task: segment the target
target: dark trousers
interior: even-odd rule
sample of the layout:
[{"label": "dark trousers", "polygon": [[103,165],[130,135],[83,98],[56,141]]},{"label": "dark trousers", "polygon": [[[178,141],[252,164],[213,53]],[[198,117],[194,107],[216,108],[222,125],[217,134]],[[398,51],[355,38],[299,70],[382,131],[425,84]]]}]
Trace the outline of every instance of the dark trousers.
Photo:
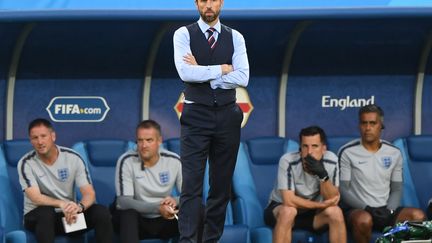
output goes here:
[{"label": "dark trousers", "polygon": [[[179,222],[180,238],[180,242],[197,242],[197,232],[200,226],[200,222],[204,223],[202,242],[216,242],[222,236],[226,212],[226,207],[231,197],[232,176],[235,167],[240,139],[240,128],[243,117],[243,113],[237,104],[232,103],[227,105],[218,107],[211,107],[198,104],[185,104],[182,113],[181,120],[181,156],[183,181],[180,202]],[[203,180],[207,158],[209,159],[209,183],[210,187],[206,204],[205,210],[202,209]],[[204,218],[202,212],[204,211]]]},{"label": "dark trousers", "polygon": [[100,205],[95,204],[83,212],[86,219],[87,229],[82,231],[72,232],[68,234],[65,233],[61,219],[64,216],[63,213],[56,213],[54,207],[48,206],[40,206],[24,215],[24,225],[26,229],[35,233],[36,238],[38,243],[53,243],[54,241],[55,235],[66,235],[73,237],[80,235],[89,229],[95,229],[96,239],[98,243],[108,243],[112,242],[112,237],[113,231],[111,221],[111,216],[108,209]]},{"label": "dark trousers", "polygon": [[140,239],[157,238],[164,239],[168,239],[179,235],[178,228],[178,223],[176,219],[169,220],[162,217],[154,218],[146,218],[142,217],[140,213],[135,210],[131,209],[125,210],[116,210],[113,214],[113,222],[114,228],[120,235],[120,242],[125,243],[138,243]]}]

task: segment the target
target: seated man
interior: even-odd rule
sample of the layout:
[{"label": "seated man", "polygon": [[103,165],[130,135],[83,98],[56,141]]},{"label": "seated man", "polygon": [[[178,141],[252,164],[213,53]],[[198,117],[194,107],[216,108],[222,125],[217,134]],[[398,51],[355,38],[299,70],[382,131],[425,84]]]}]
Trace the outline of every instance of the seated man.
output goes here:
[{"label": "seated man", "polygon": [[342,210],[337,206],[338,204],[340,195],[337,187],[339,183],[339,171],[337,161],[337,157],[331,152],[326,150],[326,135],[320,127],[312,126],[302,129],[299,135],[300,147],[300,151],[292,153],[286,154],[280,159],[277,180],[270,196],[269,204],[265,210],[264,214],[264,218],[267,225],[274,227],[273,238],[273,242],[277,243],[286,242],[291,242],[292,229],[299,228],[310,230],[320,230],[329,227],[329,241],[335,243],[346,243],[346,230]]},{"label": "seated man", "polygon": [[[84,162],[76,152],[68,148],[59,146],[55,144],[56,134],[50,122],[45,119],[35,119],[29,125],[28,131],[31,143],[34,149],[22,157],[18,163],[18,170],[20,183],[24,192],[24,224],[25,228],[35,233],[38,243],[53,243],[56,234],[65,234],[61,219],[63,216],[68,224],[75,223],[78,213],[84,213],[85,220],[88,228],[95,228],[97,242],[101,243],[112,242],[112,226],[110,222],[110,215],[108,209],[100,205],[94,204],[95,200],[95,193]],[[82,195],[81,201],[76,202],[75,186],[78,187]]]},{"label": "seated man", "polygon": [[181,166],[179,156],[171,152],[159,149],[162,142],[161,129],[159,124],[152,120],[145,120],[138,124],[136,132],[137,151],[129,151],[122,155],[117,162],[115,179],[116,187],[116,210],[113,215],[113,220],[114,228],[120,232],[120,238],[122,243],[137,243],[139,239],[152,238],[161,238],[166,239],[179,235],[177,219],[176,221],[177,213],[178,197],[174,198],[171,196],[174,186],[180,192],[182,183]]},{"label": "seated man", "polygon": [[390,143],[380,139],[382,129],[384,129],[384,114],[381,108],[376,105],[366,105],[359,110],[359,127],[361,135],[361,139],[357,139],[346,144],[340,149],[339,154],[341,173],[340,178],[342,202],[346,208],[345,213],[347,224],[351,228],[355,242],[360,243],[369,242],[371,237],[372,229],[382,231],[386,226],[393,225],[397,222],[408,220],[422,221],[426,217],[420,209],[399,207],[402,194],[402,156],[400,151]]}]

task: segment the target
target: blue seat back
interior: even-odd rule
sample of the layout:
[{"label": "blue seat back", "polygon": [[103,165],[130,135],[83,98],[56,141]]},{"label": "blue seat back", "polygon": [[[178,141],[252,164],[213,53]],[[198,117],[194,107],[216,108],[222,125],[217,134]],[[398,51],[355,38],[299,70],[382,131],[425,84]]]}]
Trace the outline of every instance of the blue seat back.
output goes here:
[{"label": "blue seat back", "polygon": [[[415,191],[417,196],[418,202],[418,207],[419,207],[425,210],[428,202],[431,197],[432,199],[432,191],[430,188],[432,181],[431,177],[432,173],[432,136],[423,135],[419,136],[412,136],[408,137],[401,141],[398,140],[398,145],[402,147],[403,153],[407,162],[413,185],[412,191]],[[415,204],[412,206],[416,206]]]},{"label": "blue seat back", "polygon": [[247,225],[252,228],[263,226],[264,224],[262,213],[263,208],[260,203],[251,170],[249,164],[249,156],[247,152],[245,143],[240,143],[237,161],[233,177],[233,189],[236,196],[236,204],[239,205],[238,209],[241,209],[235,212],[237,217],[241,219],[241,222]]},{"label": "blue seat back", "polygon": [[78,152],[86,163],[89,169],[93,185],[96,192],[96,198],[98,203],[103,205],[108,206],[114,201],[115,195],[115,170],[117,161],[120,156],[127,151],[135,148],[135,144],[131,141],[114,139],[108,140],[92,140],[75,143],[72,148]]},{"label": "blue seat back", "polygon": [[180,155],[180,139],[178,138],[172,138],[165,141],[164,140],[165,147],[166,149],[179,155]]},{"label": "blue seat back", "polygon": [[[203,187],[203,200],[206,200],[208,196],[209,188],[210,190],[209,179],[209,170],[208,161],[206,167],[205,171]],[[233,225],[234,223],[234,218],[232,206],[231,202],[229,202],[226,209],[225,225]]]},{"label": "blue seat back", "polygon": [[261,138],[252,139],[240,144],[239,153],[233,179],[233,184],[234,192],[241,201],[236,203],[240,205],[241,212],[237,212],[240,214],[237,218],[241,218],[242,221],[252,228],[264,226],[263,215],[263,208],[267,205],[270,193],[274,184],[277,174],[277,170],[280,157],[287,152],[298,151],[298,143],[292,140],[276,137],[265,137]]},{"label": "blue seat back", "polygon": [[403,159],[403,195],[401,201],[401,206],[410,207],[415,207],[419,208],[420,206],[419,199],[418,201],[417,191],[414,185],[410,168],[409,163],[409,159],[407,154],[406,139],[401,138],[394,140],[393,144],[400,149]]},{"label": "blue seat back", "polygon": [[328,150],[336,154],[338,154],[339,149],[344,145],[349,142],[359,137],[357,136],[335,136],[331,137],[327,137],[327,150]]},{"label": "blue seat back", "polygon": [[249,156],[249,163],[257,194],[261,205],[263,208],[267,205],[270,193],[273,187],[277,175],[278,165],[281,156],[288,151],[292,152],[298,150],[298,144],[291,140],[287,140],[283,138],[275,137],[265,137],[263,138],[259,138],[248,140],[246,143]]},{"label": "blue seat back", "polygon": [[6,232],[19,229],[22,229],[23,199],[23,193],[19,182],[19,178],[17,170],[17,165],[22,156],[33,149],[29,141],[27,140],[10,140],[4,142],[0,147],[0,189],[2,193],[0,193],[1,205],[1,226],[3,226]]}]

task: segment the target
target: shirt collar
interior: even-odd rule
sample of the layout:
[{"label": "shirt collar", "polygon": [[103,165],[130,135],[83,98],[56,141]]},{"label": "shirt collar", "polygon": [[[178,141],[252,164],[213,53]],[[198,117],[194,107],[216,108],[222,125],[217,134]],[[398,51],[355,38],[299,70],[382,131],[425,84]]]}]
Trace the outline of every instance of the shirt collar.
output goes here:
[{"label": "shirt collar", "polygon": [[[211,26],[210,26],[200,18],[197,22],[199,26],[199,27],[204,34]],[[215,28],[218,33],[221,33],[221,24],[219,20],[218,21],[213,27],[214,28]]]},{"label": "shirt collar", "polygon": [[[136,153],[137,151],[139,161],[140,161],[141,166],[141,170],[145,170],[147,167],[144,166],[144,163],[141,157],[139,152],[138,151],[137,149]],[[152,167],[159,163],[162,157],[161,154],[161,150],[160,148],[158,152],[159,158],[158,160]]]}]

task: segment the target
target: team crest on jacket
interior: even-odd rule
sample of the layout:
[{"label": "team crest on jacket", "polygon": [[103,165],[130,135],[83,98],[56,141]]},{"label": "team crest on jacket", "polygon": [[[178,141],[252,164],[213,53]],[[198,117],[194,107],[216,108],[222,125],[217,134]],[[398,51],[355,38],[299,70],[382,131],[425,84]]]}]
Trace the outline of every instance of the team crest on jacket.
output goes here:
[{"label": "team crest on jacket", "polygon": [[69,177],[69,173],[68,168],[61,168],[63,169],[58,169],[58,178],[63,182],[67,181],[68,177]]},{"label": "team crest on jacket", "polygon": [[163,171],[165,172],[160,172],[159,175],[159,179],[161,184],[167,184],[169,181],[169,172],[167,171]]},{"label": "team crest on jacket", "polygon": [[392,161],[391,157],[387,156],[385,156],[381,158],[381,161],[384,168],[389,168],[391,166],[392,162]]}]

